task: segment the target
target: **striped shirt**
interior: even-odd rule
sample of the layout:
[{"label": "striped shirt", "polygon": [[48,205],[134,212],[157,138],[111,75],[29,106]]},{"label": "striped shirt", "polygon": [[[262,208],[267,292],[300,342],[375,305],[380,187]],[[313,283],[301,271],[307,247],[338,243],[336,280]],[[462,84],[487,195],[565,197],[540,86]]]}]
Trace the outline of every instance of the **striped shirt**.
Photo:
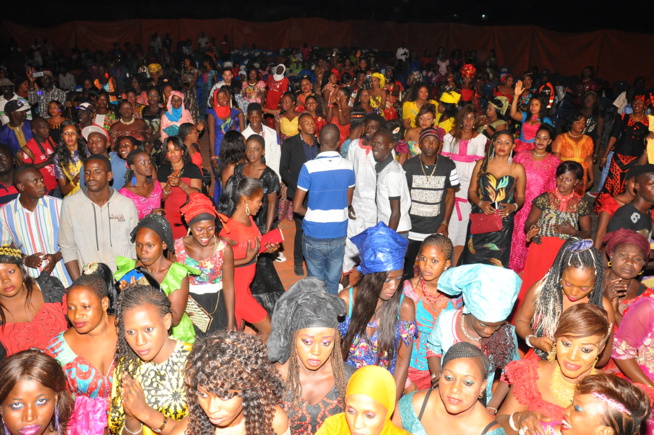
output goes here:
[{"label": "striped shirt", "polygon": [[[62,200],[57,198],[46,195],[38,201],[34,213],[28,210],[19,202],[20,196],[0,208],[0,244],[5,245],[13,245],[20,249],[27,256],[40,252],[44,254],[53,254],[59,251],[59,219]],[[57,263],[51,275],[61,280],[64,286],[68,287],[73,282],[65,269],[63,259]],[[46,264],[37,269],[27,267],[28,274],[34,278],[38,277]]]}]

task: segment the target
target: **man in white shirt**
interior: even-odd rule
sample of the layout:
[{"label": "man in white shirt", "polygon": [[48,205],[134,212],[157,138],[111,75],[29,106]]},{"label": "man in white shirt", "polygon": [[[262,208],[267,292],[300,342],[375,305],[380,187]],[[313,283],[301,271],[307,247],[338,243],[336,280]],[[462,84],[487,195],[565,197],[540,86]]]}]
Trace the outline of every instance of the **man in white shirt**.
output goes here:
[{"label": "man in white shirt", "polygon": [[247,119],[249,124],[247,128],[243,130],[242,134],[246,139],[253,134],[257,134],[263,137],[265,142],[265,159],[266,165],[272,169],[279,177],[279,170],[281,154],[281,148],[276,130],[262,124],[263,116],[262,106],[258,103],[249,103],[247,110]]},{"label": "man in white shirt", "polygon": [[[25,99],[21,97],[14,93],[14,84],[8,79],[4,78],[0,80],[0,121],[2,126],[6,125],[10,121],[8,116],[5,112],[5,106],[8,101],[15,100],[20,100],[29,107],[29,102]],[[32,115],[31,110],[27,112],[27,119],[32,121]]]}]

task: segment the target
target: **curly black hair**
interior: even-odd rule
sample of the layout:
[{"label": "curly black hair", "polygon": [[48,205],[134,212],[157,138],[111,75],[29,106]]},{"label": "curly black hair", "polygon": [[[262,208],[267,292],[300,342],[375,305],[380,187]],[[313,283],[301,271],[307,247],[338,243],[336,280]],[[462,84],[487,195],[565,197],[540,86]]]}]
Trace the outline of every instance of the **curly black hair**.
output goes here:
[{"label": "curly black hair", "polygon": [[[238,394],[243,400],[243,410],[247,435],[274,435],[273,422],[276,406],[282,399],[283,383],[276,369],[268,360],[266,347],[258,337],[240,331],[219,331],[204,337],[196,342],[188,358],[185,370],[186,395],[189,412],[189,425],[186,433],[190,435],[203,435],[216,431],[198,402],[199,389],[224,399],[230,399]],[[234,394],[234,390],[241,391]]]},{"label": "curly black hair", "polygon": [[[60,130],[62,133],[65,128],[72,125],[76,128],[78,135],[78,155],[83,164],[90,155],[86,142],[81,133],[77,125],[74,121],[69,120],[61,123]],[[65,144],[63,134],[62,134],[55,153],[59,166],[62,168],[71,163],[73,155]]]}]

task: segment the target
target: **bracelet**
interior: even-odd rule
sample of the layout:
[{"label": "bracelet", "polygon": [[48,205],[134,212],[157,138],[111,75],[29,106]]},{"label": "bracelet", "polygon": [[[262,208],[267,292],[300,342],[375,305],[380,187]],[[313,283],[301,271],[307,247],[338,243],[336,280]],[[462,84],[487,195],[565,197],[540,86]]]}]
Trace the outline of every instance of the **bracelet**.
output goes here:
[{"label": "bracelet", "polygon": [[218,156],[214,156],[216,155],[212,156],[211,155],[210,160],[217,160],[218,158]]},{"label": "bracelet", "polygon": [[187,190],[188,186],[185,182],[185,185],[183,189],[182,189],[185,193]]},{"label": "bracelet", "polygon": [[124,430],[130,434],[132,434],[134,435],[142,432],[143,428],[143,425],[144,424],[140,423],[140,427],[137,431],[133,432],[128,429],[126,423],[123,427]]},{"label": "bracelet", "polygon": [[432,374],[431,375],[431,379],[432,381],[438,377],[438,374],[434,373]]},{"label": "bracelet", "polygon": [[518,204],[515,202],[511,205],[514,205],[515,207],[515,211],[517,212],[519,208]]},{"label": "bracelet", "polygon": [[164,420],[161,426],[157,429],[151,429],[156,433],[160,433],[164,430],[166,426],[168,421],[168,417],[165,415],[163,415],[164,419]]},{"label": "bracelet", "polygon": [[448,226],[449,224],[449,222],[443,221],[442,221],[440,225],[443,225]]},{"label": "bracelet", "polygon": [[517,432],[519,431],[514,422],[513,418],[516,413],[514,413],[516,412],[512,413],[509,419],[509,425],[511,428],[512,429]]},{"label": "bracelet", "polygon": [[493,407],[487,406],[486,409],[489,409],[494,411],[494,414],[497,414],[498,410],[497,409]]},{"label": "bracelet", "polygon": [[164,189],[162,189],[163,193],[167,194],[168,196],[171,192],[171,190],[167,191]]},{"label": "bracelet", "polygon": [[534,348],[530,341],[531,337],[536,338],[538,336],[531,334],[525,338],[525,342],[529,348]]}]

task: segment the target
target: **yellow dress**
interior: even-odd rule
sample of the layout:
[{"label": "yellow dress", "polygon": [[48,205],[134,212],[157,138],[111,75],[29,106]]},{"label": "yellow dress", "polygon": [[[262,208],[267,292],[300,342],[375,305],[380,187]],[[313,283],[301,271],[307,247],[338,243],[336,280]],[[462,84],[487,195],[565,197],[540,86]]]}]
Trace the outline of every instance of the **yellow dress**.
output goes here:
[{"label": "yellow dress", "polygon": [[[417,123],[417,116],[419,109],[415,101],[408,101],[403,104],[403,108],[402,113],[403,119],[411,119],[411,125],[410,127],[414,128],[419,127]],[[436,117],[434,121],[434,125],[437,125],[441,115],[438,111],[439,103],[434,100],[428,100],[429,103],[434,105],[436,109]]]}]

